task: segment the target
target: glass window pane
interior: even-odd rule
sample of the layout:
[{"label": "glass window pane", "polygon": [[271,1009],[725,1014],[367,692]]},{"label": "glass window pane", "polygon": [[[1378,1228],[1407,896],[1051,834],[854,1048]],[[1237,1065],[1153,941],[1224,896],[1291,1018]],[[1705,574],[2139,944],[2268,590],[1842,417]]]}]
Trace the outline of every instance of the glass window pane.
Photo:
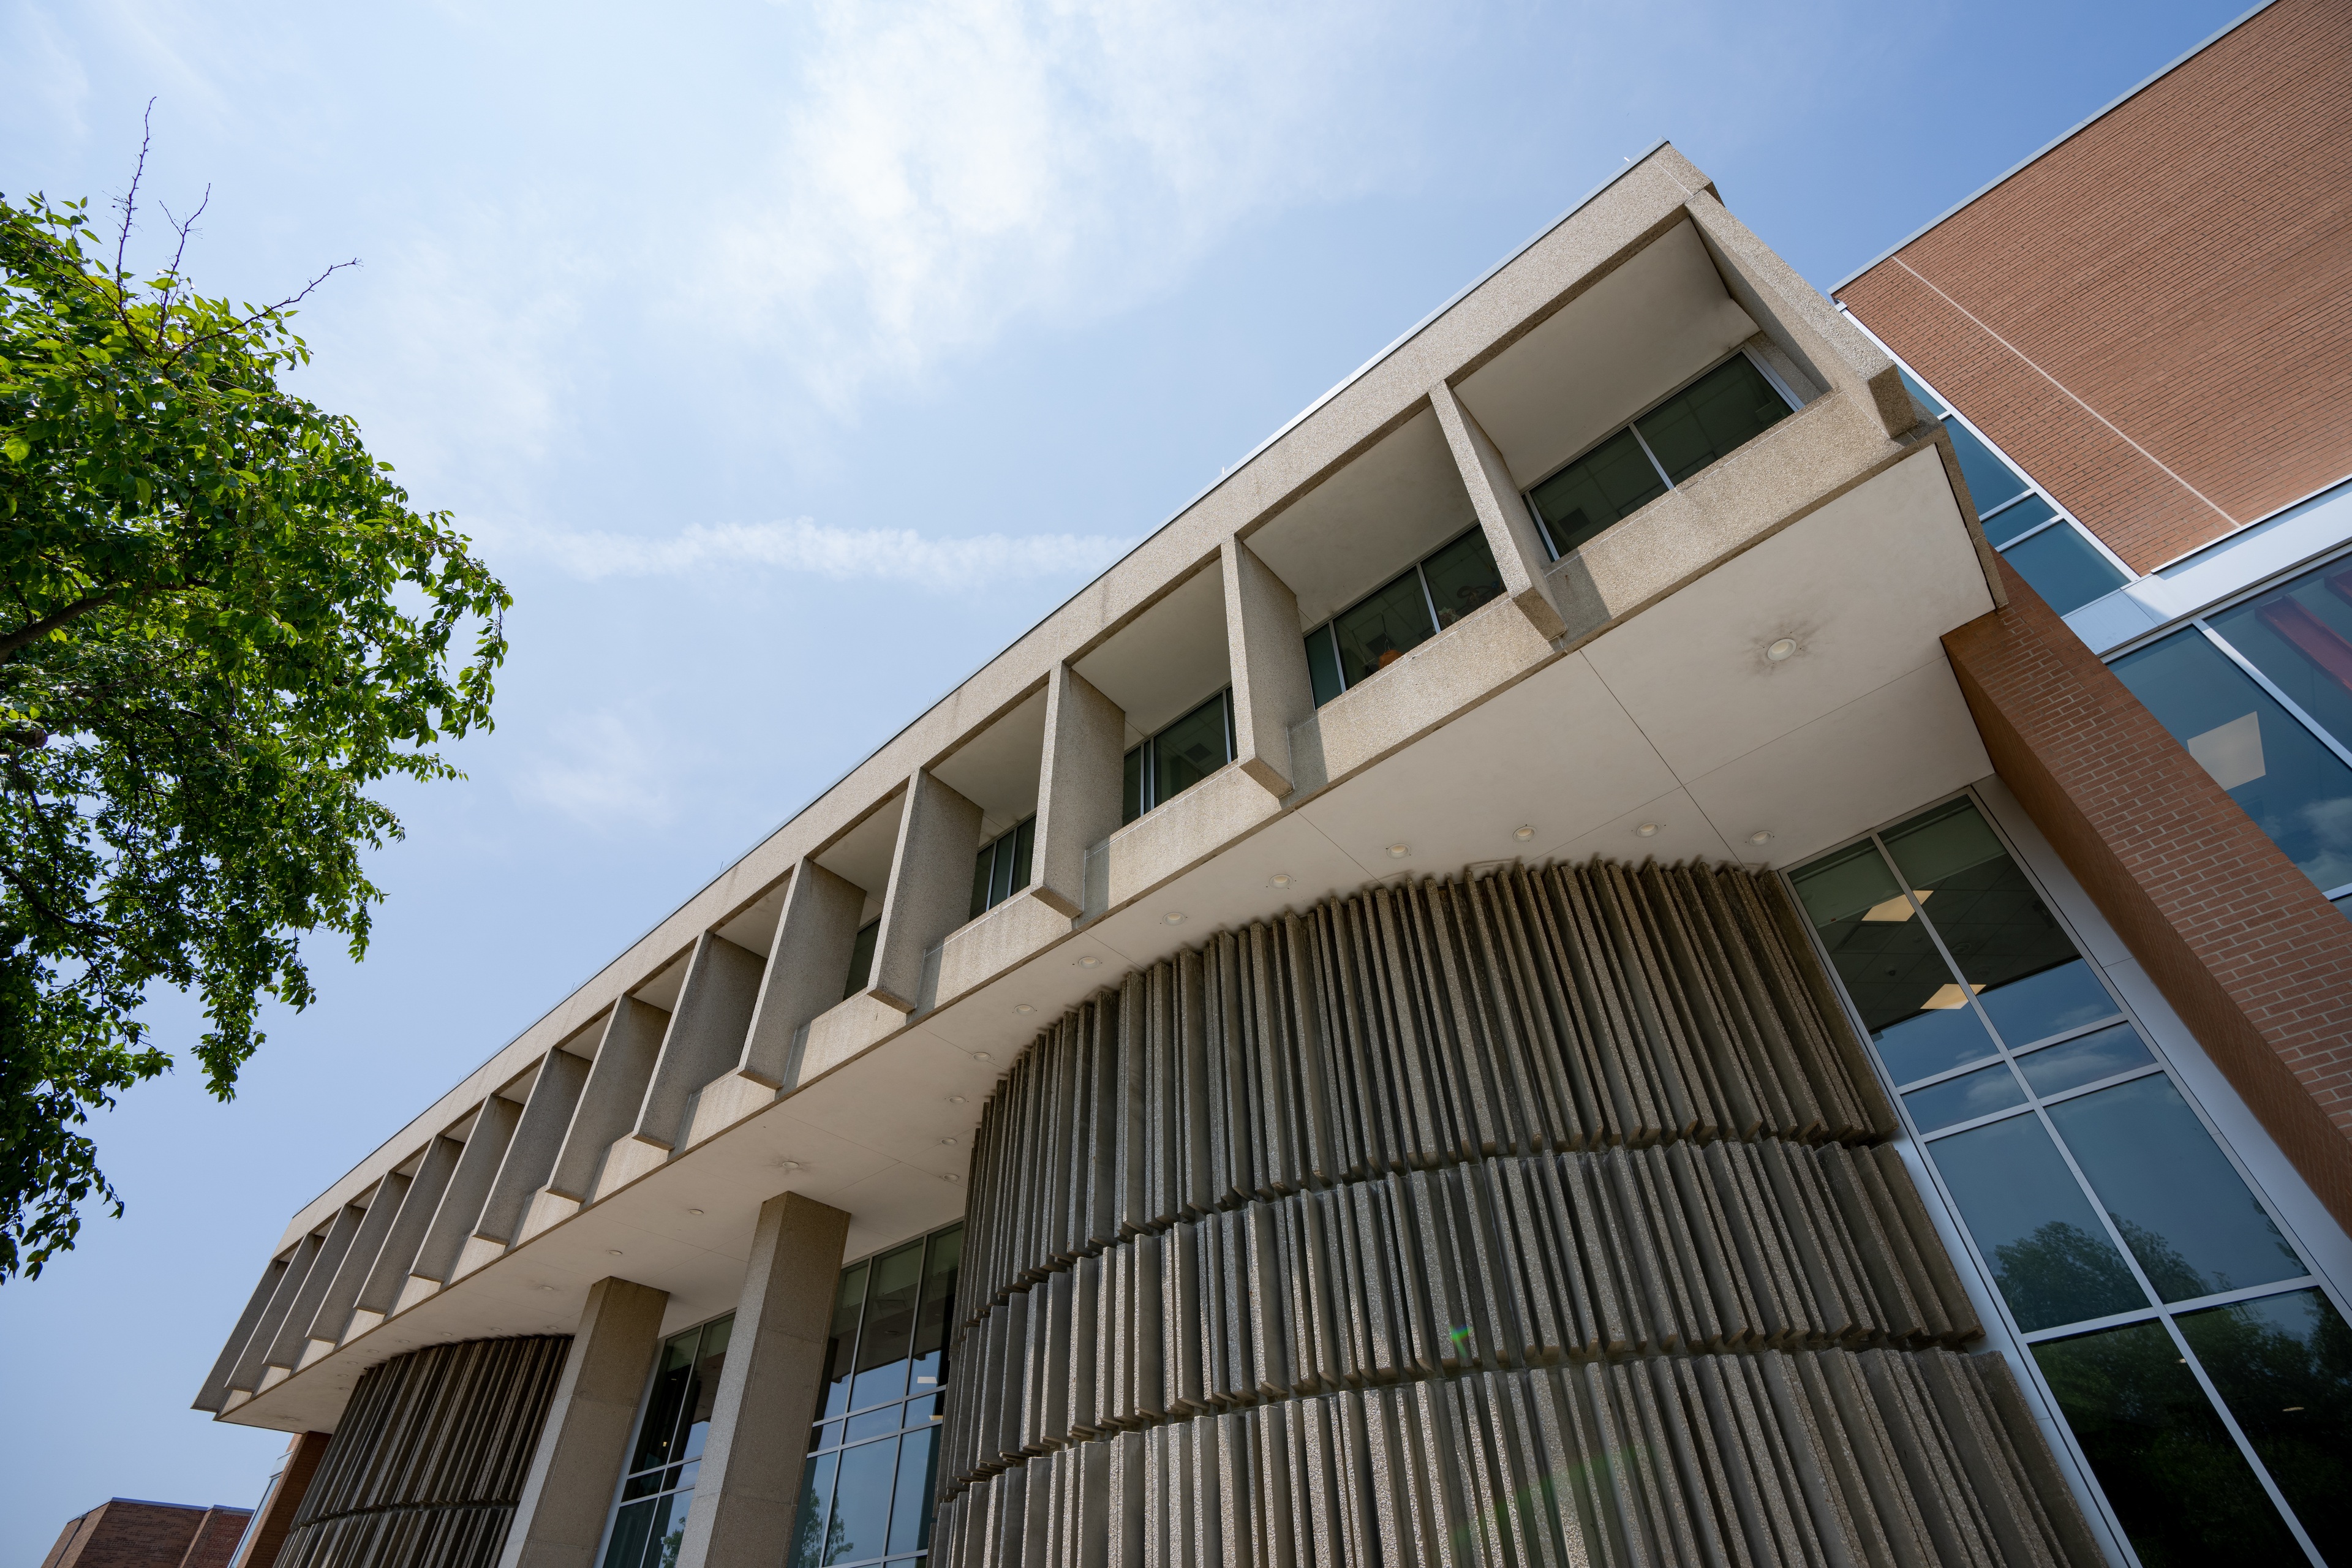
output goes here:
[{"label": "glass window pane", "polygon": [[866,1291],[868,1266],[862,1263],[844,1271],[839,1285],[827,1352],[827,1370],[824,1402],[819,1418],[830,1418],[847,1412],[855,1347]]},{"label": "glass window pane", "polygon": [[1671,479],[1679,484],[1761,433],[1790,412],[1787,403],[1745,354],[1737,354],[1634,423]]},{"label": "glass window pane", "polygon": [[923,1289],[913,1348],[913,1389],[918,1394],[944,1384],[946,1377],[943,1353],[952,1319],[954,1289],[959,1270],[962,1227],[958,1226],[930,1237],[929,1241]]},{"label": "glass window pane", "polygon": [[1534,487],[1528,493],[1558,555],[1570,553],[1612,523],[1664,493],[1667,487],[1630,428],[1610,438],[1572,464]]},{"label": "glass window pane", "polygon": [[1918,894],[1931,921],[1998,1029],[2015,1046],[2116,1014],[2116,1008],[1972,803],[1964,797],[1934,809],[1885,835],[1888,851]]},{"label": "glass window pane", "polygon": [[1948,419],[1944,422],[1955,449],[1968,489],[1979,515],[2029,488],[2024,479],[1988,446],[1955,420]]},{"label": "glass window pane", "polygon": [[1995,1053],[1994,1047],[1908,899],[1874,845],[1864,842],[1795,874],[1795,887],[1896,1084],[1906,1083]]},{"label": "glass window pane", "polygon": [[845,999],[866,988],[870,980],[878,932],[878,919],[861,927],[856,934],[848,973],[844,991]]},{"label": "glass window pane", "polygon": [[1318,708],[1339,695],[1343,689],[1331,628],[1328,625],[1308,635],[1305,640],[1314,703]]},{"label": "glass window pane", "polygon": [[1907,372],[1899,372],[1906,386],[1918,404],[1933,416],[1939,416],[1943,411],[1944,405]]},{"label": "glass window pane", "polygon": [[676,1493],[657,1500],[646,1568],[675,1568],[682,1543],[692,1503],[692,1493]]},{"label": "glass window pane", "polygon": [[688,1419],[684,1444],[678,1458],[688,1459],[698,1458],[703,1450],[721,1375],[732,1317],[707,1325],[701,1332],[690,1395]]},{"label": "glass window pane", "polygon": [[828,1514],[840,1455],[827,1454],[806,1461],[800,1499],[795,1511],[793,1545],[788,1568],[817,1568],[831,1558],[825,1548],[832,1534]]},{"label": "glass window pane", "polygon": [[603,1561],[603,1568],[642,1568],[657,1504],[655,1499],[627,1504],[621,1509],[614,1521],[606,1552]]},{"label": "glass window pane", "polygon": [[2193,627],[2114,661],[2113,671],[2297,866],[2323,889],[2332,890],[2352,881],[2352,771]]},{"label": "glass window pane", "polygon": [[2129,1024],[2123,1024],[2021,1057],[2018,1065],[2028,1082],[2038,1094],[2051,1095],[2153,1063],[2153,1058]]},{"label": "glass window pane", "polygon": [[895,1249],[874,1261],[864,1323],[856,1360],[857,1372],[849,1408],[857,1411],[884,1400],[903,1398],[907,1392],[908,1359],[919,1303],[922,1276],[923,1243],[917,1241]]},{"label": "glass window pane", "polygon": [[2045,530],[2002,552],[2029,584],[2057,614],[2065,615],[2124,584],[2126,576],[2072,526],[2064,523]]},{"label": "glass window pane", "polygon": [[2142,1293],[2036,1116],[2023,1115],[1936,1141],[1927,1147],[2021,1328],[2029,1331],[2129,1310],[2147,1304]]},{"label": "glass window pane", "polygon": [[1925,1133],[2025,1103],[2025,1093],[2006,1064],[2000,1063],[1902,1096],[1918,1131]]},{"label": "glass window pane", "polygon": [[1223,695],[1220,693],[1158,733],[1153,740],[1153,805],[1161,805],[1224,765],[1229,760]]},{"label": "glass window pane", "polygon": [[2030,495],[1983,520],[1983,526],[1989,541],[1997,547],[2004,546],[2020,535],[2056,516],[2055,509],[2039,495]]},{"label": "glass window pane", "polygon": [[2338,560],[2212,618],[2212,626],[2309,715],[2344,742],[2352,743],[2352,562]]},{"label": "glass window pane", "polygon": [[976,918],[989,908],[989,895],[994,858],[994,845],[989,843],[977,852],[968,919]]},{"label": "glass window pane", "polygon": [[1482,531],[1472,531],[1432,555],[1422,564],[1430,598],[1434,605],[1439,628],[1446,627],[1502,594],[1502,580]]},{"label": "glass window pane", "polygon": [[1347,683],[1351,687],[1372,675],[1433,634],[1427,603],[1418,573],[1410,569],[1362,601],[1334,617],[1332,626]]},{"label": "glass window pane", "polygon": [[686,1413],[693,1394],[693,1371],[698,1331],[690,1331],[667,1341],[639,1429],[637,1445],[627,1468],[630,1474],[672,1462],[680,1446],[680,1417]]},{"label": "glass window pane", "polygon": [[2352,1564],[2352,1331],[2320,1292],[2309,1289],[2184,1316],[2179,1323],[2198,1359],[2324,1559]]},{"label": "glass window pane", "polygon": [[991,846],[991,870],[987,904],[992,908],[1008,897],[1012,887],[1013,851],[1013,836],[1009,833],[999,837]]},{"label": "glass window pane", "polygon": [[2032,1351],[2123,1529],[2147,1568],[2195,1564],[2287,1564],[2304,1558],[2161,1323],[2150,1322],[2035,1345]]},{"label": "glass window pane", "polygon": [[839,1469],[823,1563],[831,1564],[882,1556],[885,1550],[898,1440],[892,1438],[844,1449],[839,1456]]},{"label": "glass window pane", "polygon": [[1009,891],[1018,891],[1028,887],[1032,879],[1034,845],[1035,820],[1034,816],[1019,824],[1013,836],[1012,855],[1012,870]]},{"label": "glass window pane", "polygon": [[890,1526],[888,1550],[895,1552],[920,1550],[928,1546],[936,1482],[936,1434],[929,1429],[911,1433],[901,1440],[898,1463],[897,1490]]},{"label": "glass window pane", "polygon": [[1143,791],[1144,776],[1143,757],[1144,748],[1139,745],[1125,752],[1123,763],[1123,787],[1122,825],[1135,821],[1143,813]]},{"label": "glass window pane", "polygon": [[2166,1300],[2176,1300],[2296,1277],[2305,1269],[2168,1078],[2158,1074],[2050,1107],[2050,1117],[2147,1275]]}]

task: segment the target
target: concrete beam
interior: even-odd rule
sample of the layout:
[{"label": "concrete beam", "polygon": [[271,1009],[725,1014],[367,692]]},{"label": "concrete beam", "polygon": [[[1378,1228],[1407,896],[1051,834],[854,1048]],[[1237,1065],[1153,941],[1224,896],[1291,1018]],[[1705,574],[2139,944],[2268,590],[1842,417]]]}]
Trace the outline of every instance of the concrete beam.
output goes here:
[{"label": "concrete beam", "polygon": [[323,1238],[315,1233],[302,1237],[279,1277],[269,1303],[242,1347],[236,1366],[227,1382],[228,1388],[251,1394],[259,1388],[268,1365],[268,1354],[316,1258]]},{"label": "concrete beam", "polygon": [[622,996],[608,1014],[594,1060],[544,1191],[546,1194],[567,1201],[575,1208],[587,1201],[608,1147],[635,1124],[657,1058],[669,1015],[632,996]]},{"label": "concrete beam", "polygon": [[531,1201],[553,1168],[592,1067],[589,1061],[559,1048],[544,1058],[459,1265],[460,1275],[500,1254],[516,1240]]},{"label": "concrete beam", "polygon": [[631,1137],[657,1149],[671,1151],[685,1142],[689,1101],[701,1088],[740,1059],[759,994],[764,961],[758,955],[707,930],[698,942]]},{"label": "concrete beam", "polygon": [[288,1260],[272,1258],[247,1304],[192,1407],[217,1414],[226,1405],[231,1378],[245,1350],[272,1300],[289,1265]]},{"label": "concrete beam", "polygon": [[1549,577],[1549,554],[1531,511],[1512,479],[1498,449],[1450,386],[1441,382],[1431,390],[1431,402],[1503,581],[1504,595],[1516,604],[1538,634],[1549,641],[1564,634],[1569,625],[1552,596]]},{"label": "concrete beam", "polygon": [[822,1379],[833,1305],[851,1215],[797,1194],[785,1193],[762,1205],[718,1390],[693,1507],[677,1560],[678,1568],[767,1568],[788,1559],[804,1456]]},{"label": "concrete beam", "polygon": [[411,1183],[411,1178],[393,1172],[376,1188],[367,1206],[362,1222],[327,1290],[323,1294],[306,1331],[310,1340],[336,1345],[346,1336],[353,1306],[378,1258]]},{"label": "concrete beam", "polygon": [[373,1314],[378,1321],[394,1310],[449,1179],[464,1152],[462,1143],[440,1134],[427,1147],[354,1305],[354,1311]]},{"label": "concrete beam", "polygon": [[267,1355],[268,1363],[293,1369],[300,1364],[310,1339],[309,1329],[363,1223],[365,1211],[356,1205],[345,1205],[330,1228],[300,1289],[296,1293]]},{"label": "concrete beam", "polygon": [[456,1266],[480,1215],[493,1180],[520,1120],[521,1107],[495,1093],[484,1100],[425,1234],[395,1311],[431,1292],[420,1286],[437,1287],[454,1277]]},{"label": "concrete beam", "polygon": [[1034,898],[1074,920],[1085,912],[1085,856],[1120,826],[1125,714],[1118,706],[1064,662],[1057,662],[1049,676],[1032,889]]},{"label": "concrete beam", "polygon": [[881,915],[873,974],[866,994],[900,1013],[913,1014],[919,1005],[925,954],[968,918],[973,861],[979,844],[982,815],[979,806],[924,770],[917,770],[910,781]]},{"label": "concrete beam", "polygon": [[499,1560],[498,1568],[593,1568],[594,1556],[626,1458],[626,1450],[661,1339],[661,1322],[668,1293],[617,1278],[606,1278],[592,1285]]},{"label": "concrete beam", "polygon": [[1237,537],[1227,537],[1221,542],[1221,563],[1234,714],[1235,760],[1244,773],[1278,799],[1292,794],[1297,776],[1290,755],[1289,731],[1316,711],[1297,601],[1294,592]]}]

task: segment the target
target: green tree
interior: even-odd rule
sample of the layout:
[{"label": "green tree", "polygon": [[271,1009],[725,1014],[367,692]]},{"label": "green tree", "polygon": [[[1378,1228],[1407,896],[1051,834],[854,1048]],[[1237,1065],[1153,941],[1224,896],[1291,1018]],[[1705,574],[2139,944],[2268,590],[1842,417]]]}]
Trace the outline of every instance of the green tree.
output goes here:
[{"label": "green tree", "polygon": [[226,1100],[262,1037],[255,1023],[265,995],[300,1009],[314,994],[299,947],[304,932],[332,931],[360,957],[379,893],[362,857],[403,832],[396,816],[365,790],[391,774],[423,781],[459,776],[433,746],[488,724],[509,596],[444,513],[415,511],[348,417],[329,414],[278,384],[310,353],[289,322],[302,294],[261,309],[200,295],[182,268],[194,218],[171,221],[178,242],[170,264],[144,277],[126,258],[139,193],[134,176],[117,233],[100,238],[83,204],[0,198],[0,1279],[30,1275],[74,1242],[85,1207],[123,1208],[84,1130],[88,1112],[172,1064],[138,1012],[155,983],[199,996],[208,1024],[193,1047],[212,1093]]}]

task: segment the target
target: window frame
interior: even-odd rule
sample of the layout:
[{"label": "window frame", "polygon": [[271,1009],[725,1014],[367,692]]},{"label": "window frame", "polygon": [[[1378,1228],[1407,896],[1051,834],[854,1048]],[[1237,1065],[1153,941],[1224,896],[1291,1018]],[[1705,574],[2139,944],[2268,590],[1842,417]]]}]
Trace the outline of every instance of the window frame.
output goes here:
[{"label": "window frame", "polygon": [[[1623,432],[1630,430],[1667,494],[1680,488],[1671,478],[1638,427],[1638,423],[1736,358],[1745,358],[1788,406],[1788,416],[1798,414],[1809,405],[1774,368],[1743,342],[1609,428],[1574,454],[1519,488],[1519,497],[1551,561],[1565,559],[1532,496],[1532,491],[1582,460]],[[1606,532],[1659,499],[1655,498],[1605,526],[1601,531]],[[1760,432],[1732,450],[1738,451],[1766,432]],[[1715,466],[1712,462],[1691,475],[1693,479]],[[1732,454],[1727,452],[1716,459],[1718,463]]]},{"label": "window frame", "polygon": [[1127,758],[1140,754],[1140,776],[1139,807],[1136,816],[1121,821],[1122,829],[1142,820],[1161,806],[1194,786],[1190,784],[1163,800],[1156,798],[1157,775],[1156,744],[1162,736],[1213,702],[1222,702],[1224,760],[1196,784],[1232,765],[1238,753],[1233,687],[1231,682],[1183,710],[1136,745],[1122,752],[1123,771]]},{"label": "window frame", "polygon": [[1397,573],[1348,604],[1335,610],[1303,634],[1302,643],[1311,645],[1319,635],[1324,637],[1340,689],[1332,698],[1315,704],[1318,709],[1384,672],[1379,669],[1359,681],[1349,682],[1336,638],[1336,621],[1369,602],[1408,571],[1415,576],[1433,632],[1414,647],[1423,647],[1470,620],[1475,610],[1448,625],[1441,621],[1426,573],[1427,563],[1469,537],[1484,533],[1484,523],[1473,522],[1414,559],[1403,572]]},{"label": "window frame", "polygon": [[662,1371],[662,1349],[670,1342],[689,1333],[698,1334],[714,1322],[735,1317],[737,1309],[731,1307],[668,1332],[657,1334],[652,1363],[644,1380],[623,1453],[623,1468],[612,1489],[604,1521],[590,1563],[593,1568],[601,1568],[611,1547],[612,1538],[625,1504],[638,1500],[624,1498],[631,1478],[626,1457],[636,1452],[644,1424],[652,1411],[652,1395]]},{"label": "window frame", "polygon": [[[2107,974],[2106,967],[1983,794],[1973,784],[1947,793],[1773,870],[1897,1121],[1892,1145],[1937,1213],[1938,1233],[1974,1275],[1966,1282],[1994,1347],[2002,1350],[2071,1470],[2078,1499],[2106,1534],[2109,1547],[2125,1563],[2138,1560],[2032,1350],[2035,1344],[2158,1321],[2282,1521],[2315,1564],[2322,1561],[2278,1486],[2176,1321],[2178,1317],[2276,1295],[2318,1290],[2348,1323],[2347,1299],[2307,1242],[2214,1119],[2169,1050]],[[2011,1048],[1969,986],[1962,994],[1996,1047],[1995,1055],[1907,1081],[1914,1090],[2126,1022],[2148,1051],[2154,1062],[2044,1097],[2017,1075],[2029,1095],[2024,1103],[1921,1133],[1796,887],[1793,873],[1861,843],[1870,842],[1890,868],[1916,920],[1926,911],[1885,846],[1885,833],[1960,798],[1968,799],[2116,1007],[2115,1015]],[[2044,1108],[2160,1072],[2305,1268],[2300,1276],[2179,1301],[2164,1301]],[[2021,1330],[1928,1146],[1947,1137],[2024,1115],[2035,1116],[2147,1302],[2129,1310],[2032,1331]],[[1964,974],[1932,919],[1922,926],[1953,974]]]}]

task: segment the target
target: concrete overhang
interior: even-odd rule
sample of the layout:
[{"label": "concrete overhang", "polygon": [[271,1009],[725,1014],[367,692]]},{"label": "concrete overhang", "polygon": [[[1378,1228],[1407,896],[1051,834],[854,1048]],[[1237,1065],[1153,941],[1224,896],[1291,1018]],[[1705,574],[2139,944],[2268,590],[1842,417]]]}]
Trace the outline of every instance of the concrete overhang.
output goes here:
[{"label": "concrete overhang", "polygon": [[[1486,606],[1347,697],[1366,706],[1465,659],[1517,661],[1476,704],[1307,787],[1190,865],[1085,919],[1026,962],[904,1026],[605,1197],[230,1407],[222,1419],[291,1431],[332,1429],[361,1373],[388,1357],[451,1339],[572,1331],[593,1283],[614,1274],[670,1292],[666,1331],[724,1312],[735,1303],[760,1204],[792,1190],[849,1211],[854,1258],[960,1215],[970,1135],[997,1079],[1042,1026],[1120,975],[1215,933],[1379,879],[1443,874],[1515,858],[1701,859],[1781,867],[1991,771],[1937,639],[1992,607],[1977,528],[1957,494],[1944,447],[1922,440],[1841,492],[1581,640],[1534,641],[1507,601]],[[1781,661],[1766,651],[1785,638],[1796,647]]]}]

